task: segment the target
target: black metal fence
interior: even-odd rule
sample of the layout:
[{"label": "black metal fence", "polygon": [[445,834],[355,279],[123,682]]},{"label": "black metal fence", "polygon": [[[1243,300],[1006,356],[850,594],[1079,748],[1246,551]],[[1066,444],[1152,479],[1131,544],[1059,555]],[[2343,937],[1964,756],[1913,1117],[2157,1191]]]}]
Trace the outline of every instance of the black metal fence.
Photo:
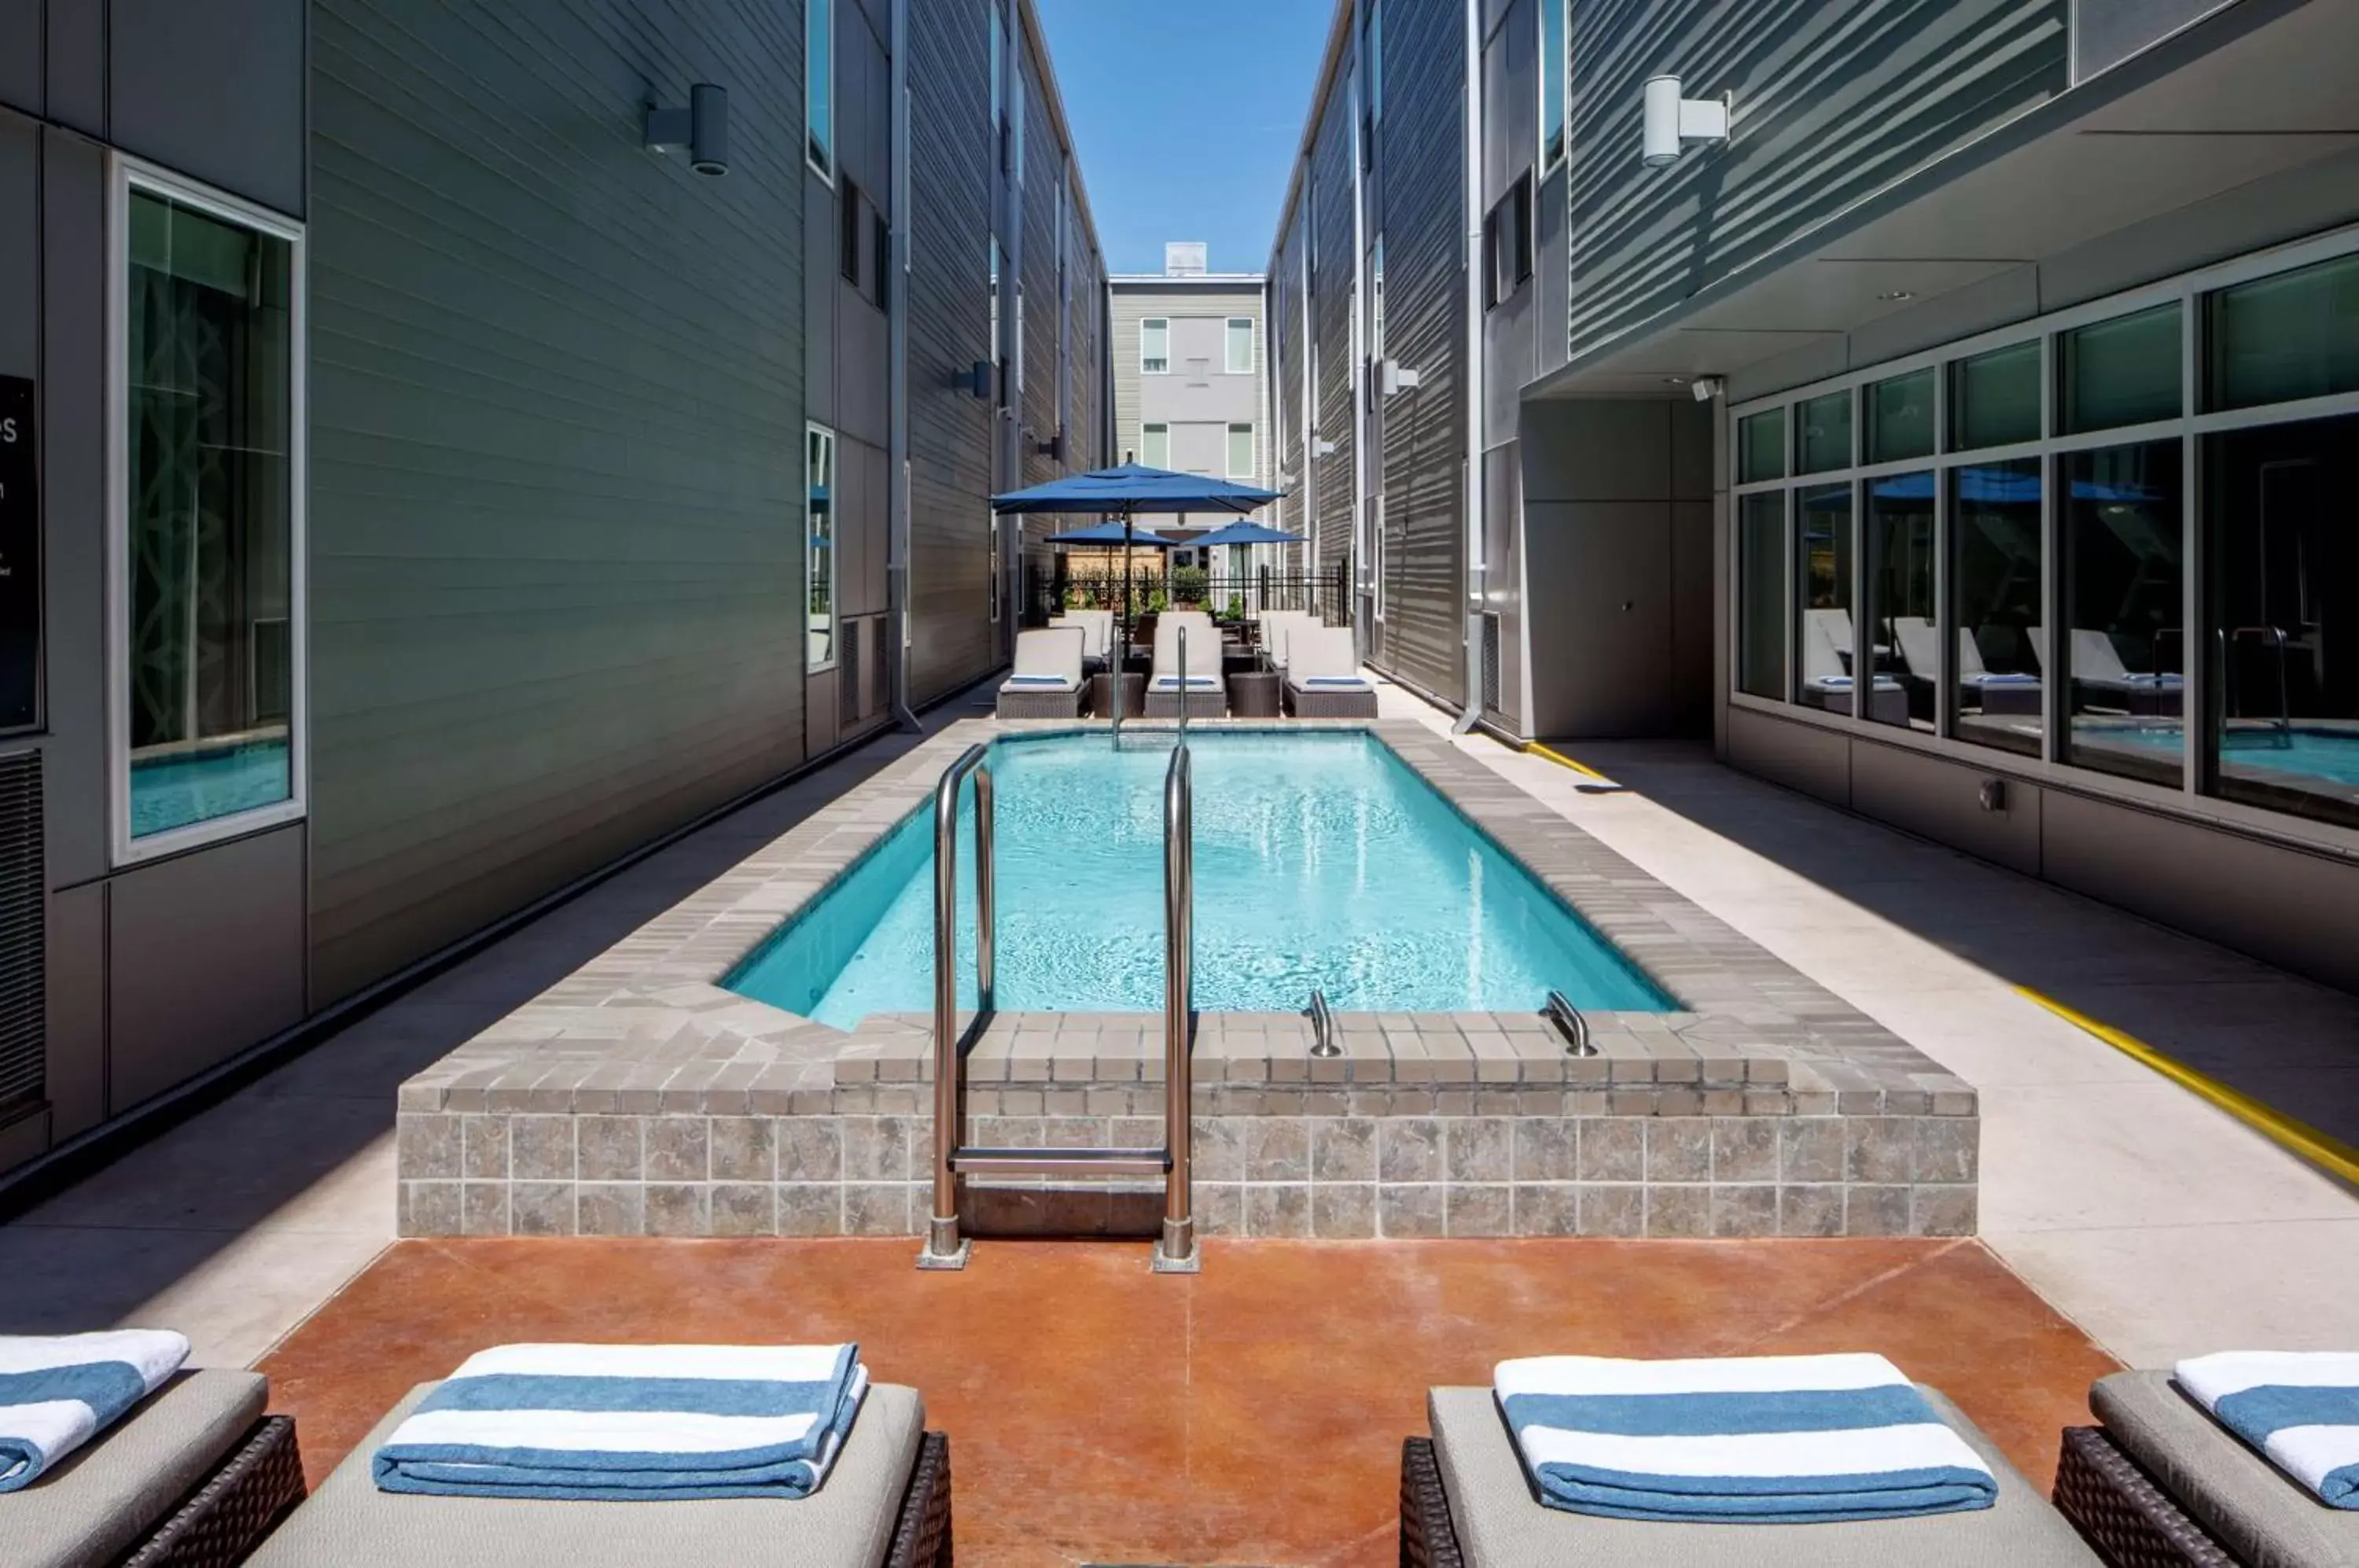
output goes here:
[{"label": "black metal fence", "polygon": [[[1261,568],[1241,575],[1190,569],[1135,568],[1128,575],[1129,605],[1135,615],[1175,607],[1200,607],[1221,617],[1241,617],[1260,611],[1288,610],[1321,614],[1329,624],[1348,624],[1351,607],[1344,568],[1313,573]],[[1124,601],[1124,574],[1060,558],[1049,563],[1027,563],[1022,624],[1038,626],[1062,609],[1100,607],[1120,609]]]}]

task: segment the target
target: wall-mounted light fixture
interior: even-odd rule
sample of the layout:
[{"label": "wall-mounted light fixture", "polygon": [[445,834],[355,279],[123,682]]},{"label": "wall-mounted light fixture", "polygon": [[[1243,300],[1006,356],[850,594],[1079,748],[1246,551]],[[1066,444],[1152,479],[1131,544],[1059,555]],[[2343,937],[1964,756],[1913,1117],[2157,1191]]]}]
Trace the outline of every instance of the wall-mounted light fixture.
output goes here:
[{"label": "wall-mounted light fixture", "polygon": [[986,360],[973,361],[968,372],[955,378],[953,384],[957,388],[968,392],[974,399],[989,401],[993,393],[993,363]]},{"label": "wall-mounted light fixture", "polygon": [[726,90],[712,83],[697,83],[690,88],[689,105],[679,109],[649,105],[646,113],[644,145],[649,150],[660,153],[679,149],[687,150],[690,168],[699,174],[714,177],[725,175],[728,166],[728,108]]},{"label": "wall-mounted light fixture", "polygon": [[1312,453],[1314,457],[1323,458],[1335,455],[1339,449],[1336,441],[1324,438],[1315,438],[1312,443]]},{"label": "wall-mounted light fixture", "polygon": [[1064,433],[1061,428],[1057,431],[1034,444],[1037,454],[1062,461],[1064,454]]},{"label": "wall-mounted light fixture", "polygon": [[1391,397],[1404,391],[1415,390],[1421,386],[1421,374],[1419,370],[1400,365],[1397,361],[1387,358],[1375,361],[1373,368],[1376,395],[1381,397]]},{"label": "wall-mounted light fixture", "polygon": [[1671,74],[1658,74],[1647,79],[1644,85],[1643,163],[1649,168],[1666,167],[1677,162],[1688,146],[1728,140],[1733,94],[1724,94],[1719,99],[1690,99],[1683,97],[1681,78]]},{"label": "wall-mounted light fixture", "polygon": [[1725,390],[1724,379],[1713,376],[1698,376],[1690,384],[1690,391],[1694,400],[1700,403],[1707,403],[1723,395]]}]

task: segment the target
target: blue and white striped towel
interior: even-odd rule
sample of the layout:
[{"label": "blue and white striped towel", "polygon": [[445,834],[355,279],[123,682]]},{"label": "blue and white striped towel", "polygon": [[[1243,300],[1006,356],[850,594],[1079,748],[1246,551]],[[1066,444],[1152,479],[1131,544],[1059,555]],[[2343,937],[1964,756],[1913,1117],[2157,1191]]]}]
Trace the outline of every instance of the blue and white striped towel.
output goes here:
[{"label": "blue and white striped towel", "polygon": [[372,1458],[378,1488],[393,1492],[575,1500],[656,1500],[751,1497],[803,1497],[820,1488],[851,1427],[869,1382],[854,1345],[809,1346],[516,1345],[477,1352],[409,1414]]},{"label": "blue and white striped towel", "polygon": [[171,1331],[125,1330],[60,1336],[0,1336],[0,1494],[18,1490],[33,1482],[63,1457],[111,1424],[178,1370],[190,1353],[188,1339]]},{"label": "blue and white striped towel", "polygon": [[2181,1388],[2223,1424],[2332,1508],[2359,1510],[2359,1353],[2230,1352],[2181,1360],[2173,1374]]},{"label": "blue and white striped towel", "polygon": [[1495,1389],[1519,1454],[1545,1504],[1576,1512],[1648,1520],[1772,1523],[1886,1519],[1986,1508],[1995,1501],[1996,1484],[1986,1464],[1886,1359],[1873,1354],[1650,1361],[1571,1356],[1505,1361],[1495,1369]]}]

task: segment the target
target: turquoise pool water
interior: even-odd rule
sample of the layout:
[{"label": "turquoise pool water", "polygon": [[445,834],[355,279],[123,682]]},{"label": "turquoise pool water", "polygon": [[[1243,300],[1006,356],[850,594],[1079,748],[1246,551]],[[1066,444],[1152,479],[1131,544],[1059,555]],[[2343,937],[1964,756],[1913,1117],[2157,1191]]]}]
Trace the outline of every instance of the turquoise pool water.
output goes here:
[{"label": "turquoise pool water", "polygon": [[291,768],[288,745],[284,737],[137,759],[133,763],[130,784],[131,833],[136,838],[286,800],[291,793]]},{"label": "turquoise pool water", "polygon": [[[1362,735],[1278,735],[1211,732],[1191,737],[1196,865],[1195,1001],[1201,1010],[1298,1011],[1319,986],[1337,1011],[1536,1010],[1552,987],[1583,1008],[1659,1011],[1675,1006],[1599,935],[1521,869],[1379,742]],[[1162,1006],[1162,787],[1170,753],[1168,738],[1089,735],[1000,742],[994,748],[998,869],[996,1006],[1003,1010],[1159,1011]],[[929,1011],[932,1005],[931,808],[916,814],[725,981],[735,991],[842,1028],[876,1011]],[[973,996],[973,808],[970,791],[962,832],[961,996]]]},{"label": "turquoise pool water", "polygon": [[[2271,733],[2256,728],[2234,731],[2223,754],[2223,762],[2239,768],[2299,774],[2339,784],[2359,787],[2359,734],[2325,730],[2295,729],[2288,744],[2280,744]],[[2105,732],[2105,738],[2121,738],[2150,749],[2175,752],[2181,747],[2180,731],[2173,726]]]}]

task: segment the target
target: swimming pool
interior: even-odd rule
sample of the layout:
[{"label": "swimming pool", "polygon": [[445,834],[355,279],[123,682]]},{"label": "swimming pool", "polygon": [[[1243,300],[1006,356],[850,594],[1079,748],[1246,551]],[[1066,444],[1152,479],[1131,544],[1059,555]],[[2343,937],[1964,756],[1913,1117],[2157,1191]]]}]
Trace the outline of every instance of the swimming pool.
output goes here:
[{"label": "swimming pool", "polygon": [[[1299,1011],[1318,986],[1337,1011],[1529,1010],[1556,988],[1580,1007],[1651,1012],[1677,1007],[1597,932],[1508,857],[1380,742],[1362,733],[1287,735],[1216,730],[1191,735],[1196,887],[1194,997],[1200,1010]],[[997,831],[996,1006],[1003,1011],[1158,1011],[1162,1007],[1162,786],[1171,747],[1168,737],[1091,735],[1000,740],[992,750]],[[929,1011],[932,1004],[932,843],[929,808],[915,813],[725,979],[730,989],[841,1028],[874,1012]],[[962,823],[961,995],[973,996],[973,810],[971,793]]]}]

